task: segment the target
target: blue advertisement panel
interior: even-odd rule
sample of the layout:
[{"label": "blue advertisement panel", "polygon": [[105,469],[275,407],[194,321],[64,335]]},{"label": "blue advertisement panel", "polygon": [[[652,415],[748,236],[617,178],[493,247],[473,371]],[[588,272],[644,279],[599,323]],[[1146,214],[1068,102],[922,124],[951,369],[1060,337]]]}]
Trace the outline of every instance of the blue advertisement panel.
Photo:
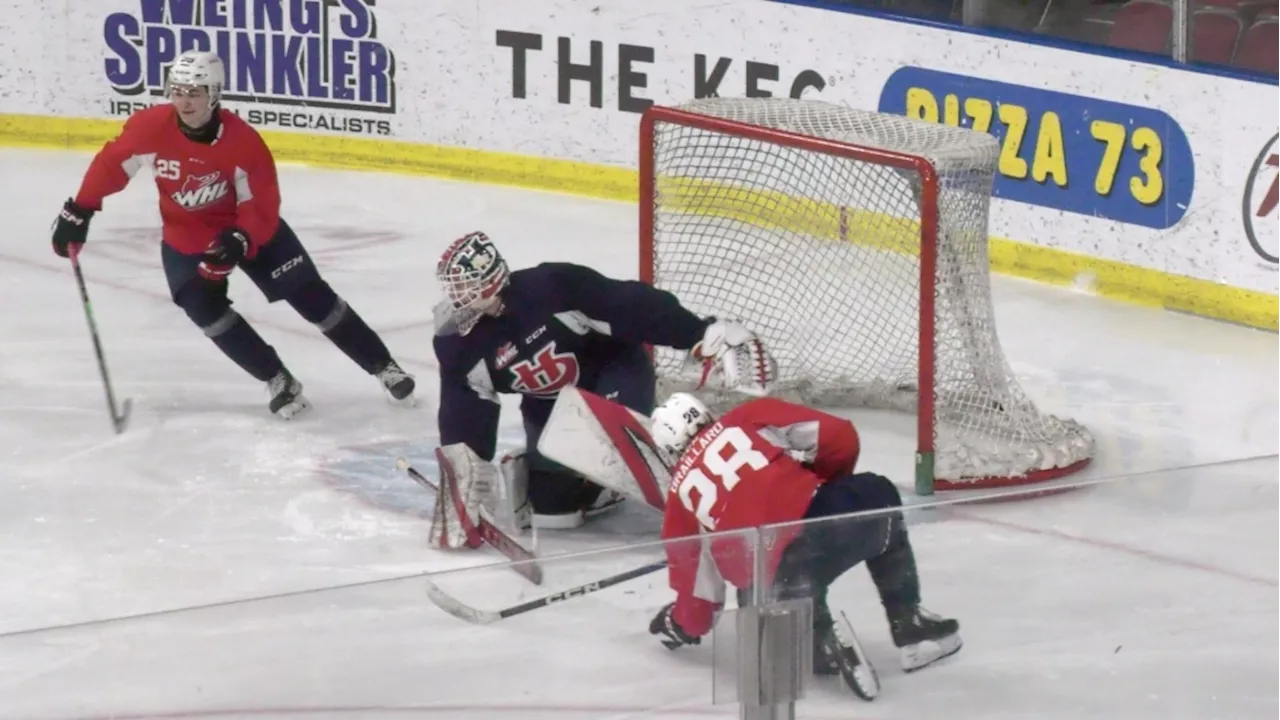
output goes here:
[{"label": "blue advertisement panel", "polygon": [[933,122],[970,128],[992,134],[1002,142],[994,195],[1003,199],[1157,229],[1171,228],[1185,216],[1192,198],[1195,174],[1194,161],[1185,132],[1172,117],[1160,110],[1065,93],[906,66],[892,73],[881,93],[878,110]]}]

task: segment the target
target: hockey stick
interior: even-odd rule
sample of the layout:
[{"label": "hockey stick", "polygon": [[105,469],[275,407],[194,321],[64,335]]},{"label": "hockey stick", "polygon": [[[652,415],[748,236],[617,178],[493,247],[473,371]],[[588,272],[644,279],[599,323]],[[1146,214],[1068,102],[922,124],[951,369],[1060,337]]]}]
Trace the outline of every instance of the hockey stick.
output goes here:
[{"label": "hockey stick", "polygon": [[[513,569],[534,584],[542,584],[542,571],[535,555],[521,545],[482,515],[477,528],[483,540],[515,563]],[[414,481],[426,488],[438,493],[440,488],[435,482],[420,473],[402,457],[397,457],[396,466],[407,473]],[[440,468],[444,473],[449,465],[440,450],[436,449]]]},{"label": "hockey stick", "polygon": [[68,255],[73,268],[82,302],[105,392],[109,412],[115,434],[121,434],[126,427],[131,410],[131,399],[125,398],[118,412],[113,390],[109,377],[105,357],[82,270],[78,258],[81,245],[72,243],[68,247]]},{"label": "hockey stick", "polygon": [[427,580],[427,595],[434,604],[449,614],[472,624],[485,625],[551,605],[576,597],[580,597],[657,571],[667,567],[667,561],[659,561],[533,600],[528,601],[496,611],[488,611],[470,607],[446,593],[431,581]]}]

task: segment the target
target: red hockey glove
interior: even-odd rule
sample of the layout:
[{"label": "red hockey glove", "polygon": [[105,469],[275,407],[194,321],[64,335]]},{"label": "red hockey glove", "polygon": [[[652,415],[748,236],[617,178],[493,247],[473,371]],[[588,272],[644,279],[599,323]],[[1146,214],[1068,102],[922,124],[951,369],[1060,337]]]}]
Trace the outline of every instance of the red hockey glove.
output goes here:
[{"label": "red hockey glove", "polygon": [[224,280],[236,266],[240,262],[246,257],[249,247],[247,234],[234,226],[221,232],[210,244],[204,255],[204,259],[198,266],[198,273],[209,280]]}]

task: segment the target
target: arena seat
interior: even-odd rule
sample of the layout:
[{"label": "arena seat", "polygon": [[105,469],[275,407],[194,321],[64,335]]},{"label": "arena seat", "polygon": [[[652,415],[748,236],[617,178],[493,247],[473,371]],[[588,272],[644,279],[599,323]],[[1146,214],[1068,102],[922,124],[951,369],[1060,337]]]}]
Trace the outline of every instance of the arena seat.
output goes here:
[{"label": "arena seat", "polygon": [[1277,14],[1263,11],[1244,33],[1240,41],[1233,63],[1236,67],[1275,75],[1280,73],[1280,43],[1278,39]]},{"label": "arena seat", "polygon": [[1131,0],[1122,6],[1117,13],[1108,38],[1108,44],[1117,48],[1164,54],[1169,54],[1170,36],[1173,18],[1171,6],[1159,0]]},{"label": "arena seat", "polygon": [[1233,8],[1216,7],[1203,7],[1195,11],[1193,21],[1193,39],[1190,58],[1193,62],[1229,65],[1236,54],[1236,47],[1244,28],[1244,22]]}]

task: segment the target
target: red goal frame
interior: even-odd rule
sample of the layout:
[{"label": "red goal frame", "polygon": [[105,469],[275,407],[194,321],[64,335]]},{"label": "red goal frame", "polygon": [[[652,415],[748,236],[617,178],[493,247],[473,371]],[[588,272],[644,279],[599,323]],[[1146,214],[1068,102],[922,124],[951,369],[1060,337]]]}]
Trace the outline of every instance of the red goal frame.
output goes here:
[{"label": "red goal frame", "polygon": [[929,160],[916,155],[847,143],[705,115],[665,106],[653,105],[644,112],[640,120],[638,170],[639,174],[639,278],[650,285],[654,284],[655,156],[656,126],[661,123],[679,125],[790,148],[825,154],[915,172],[921,180],[920,214],[919,361],[917,372],[918,395],[915,488],[918,495],[930,495],[935,490],[957,490],[1014,486],[1046,481],[1072,473],[1089,464],[1087,458],[1069,466],[1011,476],[996,476],[960,481],[934,478],[935,440],[934,434],[936,345],[935,340],[935,298],[939,233],[939,182],[937,170]]}]

